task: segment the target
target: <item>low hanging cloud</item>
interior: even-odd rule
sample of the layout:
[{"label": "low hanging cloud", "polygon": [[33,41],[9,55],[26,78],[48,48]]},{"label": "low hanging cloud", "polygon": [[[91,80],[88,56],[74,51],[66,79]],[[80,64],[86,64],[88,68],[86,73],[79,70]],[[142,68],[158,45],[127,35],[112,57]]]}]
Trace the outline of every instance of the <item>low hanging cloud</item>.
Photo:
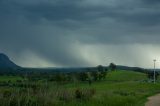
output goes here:
[{"label": "low hanging cloud", "polygon": [[25,67],[35,67],[70,66],[94,66],[99,64],[108,65],[111,61],[120,64],[134,66],[148,67],[152,67],[152,60],[155,58],[159,59],[159,49],[160,41],[159,43],[160,35],[160,2],[157,0],[137,0],[139,1],[131,0],[125,0],[121,1],[117,0],[68,0],[70,1],[62,0],[0,0],[0,47],[0,51],[5,53],[8,55],[18,64]]}]

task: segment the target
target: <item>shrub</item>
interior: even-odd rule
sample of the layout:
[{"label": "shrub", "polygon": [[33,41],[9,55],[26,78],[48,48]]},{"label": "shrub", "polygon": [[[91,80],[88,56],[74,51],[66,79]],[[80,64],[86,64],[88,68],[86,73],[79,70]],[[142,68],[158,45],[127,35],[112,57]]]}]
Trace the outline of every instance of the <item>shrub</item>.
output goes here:
[{"label": "shrub", "polygon": [[94,90],[96,89],[76,89],[75,92],[75,98],[78,99],[82,99],[87,100],[91,98],[92,98],[96,91]]},{"label": "shrub", "polygon": [[75,94],[75,98],[77,99],[81,99],[83,94],[82,95],[82,91],[80,89],[76,89]]},{"label": "shrub", "polygon": [[88,74],[86,72],[82,72],[78,74],[79,79],[78,77],[78,79],[81,81],[87,81],[88,77]]},{"label": "shrub", "polygon": [[99,73],[97,71],[93,71],[92,73],[91,71],[91,75],[94,81],[97,81],[99,76]]},{"label": "shrub", "polygon": [[11,91],[7,90],[3,92],[3,97],[6,98],[10,97],[12,95]]}]

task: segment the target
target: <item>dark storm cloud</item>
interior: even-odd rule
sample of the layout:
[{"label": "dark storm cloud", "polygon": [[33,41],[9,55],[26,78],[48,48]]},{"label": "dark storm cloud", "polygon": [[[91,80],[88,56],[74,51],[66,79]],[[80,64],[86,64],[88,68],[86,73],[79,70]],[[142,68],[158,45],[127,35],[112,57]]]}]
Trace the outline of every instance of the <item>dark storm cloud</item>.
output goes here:
[{"label": "dark storm cloud", "polygon": [[[72,0],[68,1],[62,0],[56,1],[58,0],[53,1],[53,2],[49,0],[42,0],[38,1],[36,0],[30,1],[10,0],[1,0],[0,6],[1,8],[1,12],[4,14],[19,16],[19,15],[34,21],[39,20],[44,18],[45,19],[50,21],[54,21],[71,20],[81,21],[83,22],[97,19],[102,18],[111,18],[116,20],[114,21],[119,21],[133,23],[142,24],[147,25],[159,23],[160,12],[159,7],[148,6],[148,5],[153,3],[158,4],[158,0],[153,0],[153,2],[148,0],[142,0],[138,2],[137,1],[133,2],[133,0],[125,0],[121,2],[123,3],[119,3],[118,0],[114,0],[116,5],[110,5],[105,1],[101,0],[102,4],[98,5],[94,5],[86,4],[85,0]],[[91,0],[87,0],[92,4]]]},{"label": "dark storm cloud", "polygon": [[159,6],[160,1],[158,0],[143,0],[143,2],[147,3],[149,5],[154,4],[158,4]]},{"label": "dark storm cloud", "polygon": [[125,0],[121,1],[117,0],[68,0],[70,1],[62,0],[0,0],[0,46],[1,50],[11,54],[12,53],[17,56],[26,50],[29,50],[36,53],[41,55],[54,63],[59,64],[63,66],[68,66],[89,65],[88,60],[83,57],[83,51],[78,51],[79,48],[83,48],[83,46],[88,45],[104,44],[106,45],[129,44],[133,44],[137,43],[142,44],[159,44],[159,40],[160,38],[159,34],[160,22],[160,4],[159,0]]},{"label": "dark storm cloud", "polygon": [[[53,29],[46,29],[44,27],[40,27],[27,25],[24,26],[20,24],[18,28],[14,26],[9,26],[14,29],[10,29],[9,33],[6,30],[5,34],[7,35],[0,37],[3,39],[0,39],[1,45],[0,45],[3,50],[9,51],[7,50],[14,51],[14,53],[18,55],[19,54],[28,48],[31,52],[33,49],[33,53],[35,51],[42,55],[50,60],[50,59],[56,61],[57,64],[59,64],[63,65],[63,63],[70,66],[74,64],[75,65],[79,65],[77,64],[84,63],[85,65],[85,62],[80,60],[78,56],[77,58],[74,52],[74,48],[73,50],[72,48],[72,44],[70,39],[64,36],[60,35],[62,33],[58,31],[60,29],[57,29],[53,28],[57,31],[49,31]],[[14,31],[14,35],[10,34]],[[65,31],[63,29],[63,35]],[[73,52],[71,52],[72,50]],[[41,31],[42,30],[44,31]]]}]

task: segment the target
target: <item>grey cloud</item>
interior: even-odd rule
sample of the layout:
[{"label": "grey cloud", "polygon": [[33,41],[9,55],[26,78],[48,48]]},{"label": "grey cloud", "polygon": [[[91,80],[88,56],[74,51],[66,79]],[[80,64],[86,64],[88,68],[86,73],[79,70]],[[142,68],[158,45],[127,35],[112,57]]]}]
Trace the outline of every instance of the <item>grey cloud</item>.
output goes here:
[{"label": "grey cloud", "polygon": [[143,0],[143,2],[150,5],[153,4],[158,4],[159,6],[160,1],[158,0],[151,0],[153,1],[149,0]]},{"label": "grey cloud", "polygon": [[[10,29],[11,32],[5,32],[6,35],[1,37],[0,41],[1,43],[0,47],[4,49],[3,50],[7,49],[11,51],[14,51],[16,55],[17,54],[20,53],[28,49],[32,51],[38,52],[41,55],[45,57],[52,62],[54,59],[55,63],[63,65],[72,66],[73,64],[76,65],[83,63],[86,64],[85,61],[81,60],[80,57],[77,57],[73,47],[72,46],[71,40],[68,38],[67,39],[67,35],[64,35],[65,30],[64,29],[62,34],[61,36],[61,32],[57,31],[60,30],[55,28],[54,29],[52,32],[52,27],[40,27],[28,25],[25,26],[21,25],[17,25],[20,27],[15,27],[14,25],[9,27],[13,28],[12,30]],[[13,31],[14,35],[12,35],[12,31]],[[5,46],[5,47],[2,46],[6,45]],[[44,29],[47,28],[49,29]]]},{"label": "grey cloud", "polygon": [[[91,6],[83,6],[87,4],[85,4],[84,0],[79,0],[81,1],[75,0],[70,0],[70,2],[64,0],[60,0],[55,2],[40,0],[44,2],[40,2],[34,3],[36,0],[33,1],[33,4],[29,3],[29,4],[18,1],[20,0],[13,1],[9,1],[11,0],[6,1],[2,0],[5,3],[1,3],[1,7],[3,12],[6,13],[7,10],[9,15],[11,13],[14,15],[21,15],[34,21],[43,19],[43,18],[51,21],[74,20],[84,22],[101,18],[105,18],[109,17],[114,19],[117,21],[121,21],[125,23],[125,22],[134,23],[145,25],[150,25],[155,24],[159,21],[160,13],[159,9],[160,7],[144,7],[148,4],[145,2],[136,2],[138,1],[133,2],[133,0],[128,0],[130,1],[125,0],[122,2],[118,2],[118,0],[115,0],[115,4],[117,2],[117,6],[108,5],[105,3],[103,3],[107,5],[102,5],[95,6],[97,5]],[[152,3],[156,1],[156,0],[152,2]]]},{"label": "grey cloud", "polygon": [[[0,47],[1,51],[5,51],[10,54],[14,54],[16,58],[17,57],[26,50],[32,51],[52,62],[64,66],[71,66],[90,65],[91,63],[88,58],[85,57],[85,50],[83,51],[83,47],[90,45],[97,45],[101,44],[106,45],[119,45],[142,44],[154,44],[159,45],[160,33],[159,29],[160,25],[160,12],[158,2],[158,0],[153,0],[153,2],[146,0],[134,1],[136,0],[126,0],[119,2],[119,0],[93,0],[68,0],[70,1],[62,0],[4,0],[0,0],[0,40]],[[157,4],[155,7],[153,5],[151,6],[149,2]],[[131,52],[125,52],[128,54]]]}]

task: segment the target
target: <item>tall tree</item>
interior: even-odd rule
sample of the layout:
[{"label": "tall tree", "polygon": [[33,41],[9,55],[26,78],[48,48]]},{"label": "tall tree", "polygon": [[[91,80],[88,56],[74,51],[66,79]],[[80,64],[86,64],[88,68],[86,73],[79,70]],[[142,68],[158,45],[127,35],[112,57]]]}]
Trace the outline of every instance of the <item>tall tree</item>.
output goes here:
[{"label": "tall tree", "polygon": [[104,79],[105,79],[105,78],[107,74],[107,69],[101,65],[99,65],[98,67],[97,65],[98,73],[98,78],[99,80]]},{"label": "tall tree", "polygon": [[111,71],[115,71],[116,69],[116,65],[114,63],[110,63],[109,67]]}]

